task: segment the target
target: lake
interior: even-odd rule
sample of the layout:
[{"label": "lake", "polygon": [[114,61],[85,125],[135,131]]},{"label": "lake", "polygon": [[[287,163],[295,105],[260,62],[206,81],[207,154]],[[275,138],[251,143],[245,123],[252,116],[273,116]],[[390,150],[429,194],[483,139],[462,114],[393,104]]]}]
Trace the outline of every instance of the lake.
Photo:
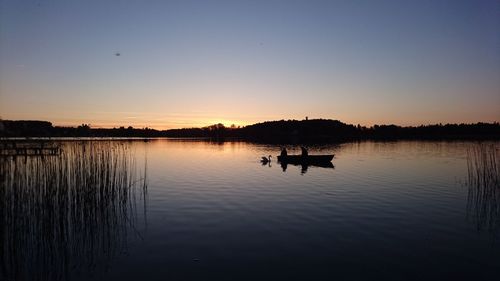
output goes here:
[{"label": "lake", "polygon": [[[155,140],[71,141],[61,142],[64,156],[2,158],[1,254],[0,279],[10,280],[315,280],[495,280],[500,275],[499,206],[496,195],[477,200],[468,184],[467,151],[478,143],[472,142],[399,141],[395,142],[359,142],[309,147],[309,154],[335,154],[332,167],[281,165],[276,161],[280,146],[242,142],[219,142],[159,139]],[[288,154],[300,154],[299,146],[289,146]],[[260,164],[260,157],[272,155],[270,164]],[[500,142],[489,142],[498,150]]]}]

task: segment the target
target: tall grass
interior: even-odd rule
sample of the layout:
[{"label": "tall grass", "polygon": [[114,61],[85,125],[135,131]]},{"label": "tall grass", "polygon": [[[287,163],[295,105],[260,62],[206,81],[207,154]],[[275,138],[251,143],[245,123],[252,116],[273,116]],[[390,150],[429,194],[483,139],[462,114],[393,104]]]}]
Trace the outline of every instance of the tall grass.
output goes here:
[{"label": "tall grass", "polygon": [[467,150],[467,165],[468,171],[467,184],[469,188],[468,193],[467,212],[473,218],[476,223],[478,230],[486,230],[497,233],[500,227],[500,148],[494,144],[477,144]]},{"label": "tall grass", "polygon": [[144,200],[147,185],[145,176],[138,175],[135,155],[129,144],[123,142],[103,141],[64,142],[61,154],[55,156],[37,157],[11,157],[0,159],[0,280],[69,280],[74,276],[86,272],[100,272],[115,257],[126,249],[129,236],[135,233],[137,201]]}]

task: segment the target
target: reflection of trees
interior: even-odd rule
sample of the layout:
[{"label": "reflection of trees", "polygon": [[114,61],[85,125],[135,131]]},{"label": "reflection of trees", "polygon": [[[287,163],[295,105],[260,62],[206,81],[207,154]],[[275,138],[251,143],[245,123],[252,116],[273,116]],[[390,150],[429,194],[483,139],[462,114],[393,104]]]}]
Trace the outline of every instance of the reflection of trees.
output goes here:
[{"label": "reflection of trees", "polygon": [[487,230],[496,234],[500,226],[500,149],[494,145],[486,145],[482,144],[469,149],[467,154],[468,176],[467,181],[468,189],[467,212],[469,217],[476,223],[478,230]]},{"label": "reflection of trees", "polygon": [[106,269],[111,260],[126,249],[128,237],[135,233],[136,211],[136,196],[144,196],[147,188],[145,177],[138,177],[134,155],[126,144],[122,143],[96,141],[66,144],[61,155],[44,157],[11,157],[0,160],[0,280],[67,280],[83,273],[97,273]]}]

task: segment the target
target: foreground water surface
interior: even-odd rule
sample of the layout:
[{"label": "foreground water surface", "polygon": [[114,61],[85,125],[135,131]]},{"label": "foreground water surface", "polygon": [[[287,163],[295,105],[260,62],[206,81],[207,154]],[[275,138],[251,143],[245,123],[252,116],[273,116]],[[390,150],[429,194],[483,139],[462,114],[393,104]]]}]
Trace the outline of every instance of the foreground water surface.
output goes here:
[{"label": "foreground water surface", "polygon": [[[500,247],[498,239],[498,198],[471,198],[471,187],[467,185],[467,151],[475,142],[364,142],[310,147],[310,154],[335,154],[332,167],[282,166],[275,161],[280,146],[235,142],[164,140],[101,142],[98,146],[126,147],[119,155],[100,151],[88,154],[96,142],[69,141],[62,144],[67,158],[55,162],[49,157],[30,159],[3,158],[2,179],[1,279],[12,280],[264,280],[441,280],[448,279],[495,280],[500,273]],[[261,165],[259,159],[272,154],[271,164]],[[289,154],[301,152],[290,146]],[[499,148],[500,143],[489,143]]]}]

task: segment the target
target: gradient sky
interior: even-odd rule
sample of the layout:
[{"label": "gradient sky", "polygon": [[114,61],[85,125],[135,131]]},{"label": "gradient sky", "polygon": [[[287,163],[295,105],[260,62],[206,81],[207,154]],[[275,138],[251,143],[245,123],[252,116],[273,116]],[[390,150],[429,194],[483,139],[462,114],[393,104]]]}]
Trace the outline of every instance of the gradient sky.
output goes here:
[{"label": "gradient sky", "polygon": [[242,125],[266,120],[316,118],[331,118],[354,124],[368,125],[386,123],[413,125],[433,123],[487,122],[500,121],[500,0],[441,1],[437,0],[395,1],[354,0],[338,1],[201,1],[50,1],[0,0],[0,117],[4,119],[35,119],[52,121],[55,125],[76,125],[89,122],[93,127],[131,125],[138,127],[169,128],[203,126],[219,122]]}]

